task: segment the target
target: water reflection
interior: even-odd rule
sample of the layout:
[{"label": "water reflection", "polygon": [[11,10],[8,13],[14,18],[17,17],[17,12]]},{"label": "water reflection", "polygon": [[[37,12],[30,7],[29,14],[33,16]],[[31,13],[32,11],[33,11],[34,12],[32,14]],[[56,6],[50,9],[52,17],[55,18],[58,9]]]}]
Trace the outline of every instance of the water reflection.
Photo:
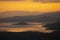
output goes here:
[{"label": "water reflection", "polygon": [[[13,32],[18,32],[31,31],[37,31],[47,33],[53,32],[55,30],[49,30],[48,28],[48,31],[46,27],[44,27],[44,24],[39,22],[28,22],[24,23],[23,21],[23,23],[15,22],[3,22],[5,23],[0,23],[0,31]],[[23,24],[23,25],[22,26],[22,24]]]}]

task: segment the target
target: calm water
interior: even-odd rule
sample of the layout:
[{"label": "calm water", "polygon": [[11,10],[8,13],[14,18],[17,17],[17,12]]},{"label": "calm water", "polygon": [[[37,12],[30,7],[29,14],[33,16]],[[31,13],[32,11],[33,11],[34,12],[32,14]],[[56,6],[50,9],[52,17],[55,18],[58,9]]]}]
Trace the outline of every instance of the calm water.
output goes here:
[{"label": "calm water", "polygon": [[45,26],[44,28],[42,23],[34,22],[28,22],[29,25],[12,25],[18,23],[16,22],[3,22],[5,23],[0,23],[0,31],[4,31],[11,32],[18,32],[31,31],[37,31],[47,33],[53,32],[55,30],[47,30]]}]

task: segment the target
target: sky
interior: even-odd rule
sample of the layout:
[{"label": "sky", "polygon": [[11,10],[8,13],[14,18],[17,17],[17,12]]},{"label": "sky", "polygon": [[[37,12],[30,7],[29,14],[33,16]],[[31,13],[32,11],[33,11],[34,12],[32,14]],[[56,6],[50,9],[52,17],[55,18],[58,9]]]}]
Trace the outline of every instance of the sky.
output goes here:
[{"label": "sky", "polygon": [[55,1],[57,0],[53,1],[47,0],[40,1],[42,0],[0,0],[0,12],[11,11],[29,11],[34,12],[32,11],[43,12],[47,12],[56,11],[60,11],[60,1],[59,3],[60,0]]},{"label": "sky", "polygon": [[[13,11],[23,11],[36,12],[50,12],[55,11],[53,12],[58,11],[60,11],[60,0],[0,0],[0,12]],[[20,16],[20,14],[15,14],[11,13],[13,14],[9,13],[11,14],[0,14],[0,17],[5,17],[18,15]],[[32,13],[31,13],[31,14],[35,15]],[[22,14],[21,13],[21,15],[22,15]],[[24,13],[24,15],[25,15],[25,14]],[[30,14],[29,13],[29,15],[30,15]],[[13,29],[13,31],[14,31],[14,30]]]}]

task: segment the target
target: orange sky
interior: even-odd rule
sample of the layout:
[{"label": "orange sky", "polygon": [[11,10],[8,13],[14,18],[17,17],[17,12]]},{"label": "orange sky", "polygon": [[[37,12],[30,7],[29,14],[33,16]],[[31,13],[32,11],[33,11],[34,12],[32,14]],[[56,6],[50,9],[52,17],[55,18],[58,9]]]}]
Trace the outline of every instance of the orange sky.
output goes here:
[{"label": "orange sky", "polygon": [[[21,1],[0,1],[0,12],[4,12],[4,11],[38,11],[38,12],[51,12],[51,11],[60,11],[60,3],[38,3],[38,2],[31,2],[31,1],[27,2],[25,0],[24,2],[21,2]],[[3,17],[4,16],[4,17],[9,16],[9,15],[5,15],[4,13],[3,16],[2,16],[2,14],[0,14],[1,16],[0,17]],[[44,29],[43,32],[44,32],[44,30],[45,30],[46,33],[46,30]],[[15,30],[15,31],[19,31],[19,30]],[[19,15],[18,13],[17,15]],[[33,28],[31,29],[32,30]],[[13,29],[14,32],[14,29]],[[10,16],[12,16],[10,15]],[[23,30],[23,31],[25,31]],[[14,15],[14,14],[13,14]],[[28,28],[29,29],[29,28]],[[34,29],[35,30],[35,29]],[[49,30],[50,31],[50,30]]]},{"label": "orange sky", "polygon": [[60,3],[44,3],[32,2],[25,2],[27,1],[23,2],[17,1],[18,2],[14,1],[0,1],[0,12],[9,11],[34,11],[45,12],[56,11],[60,11]]}]

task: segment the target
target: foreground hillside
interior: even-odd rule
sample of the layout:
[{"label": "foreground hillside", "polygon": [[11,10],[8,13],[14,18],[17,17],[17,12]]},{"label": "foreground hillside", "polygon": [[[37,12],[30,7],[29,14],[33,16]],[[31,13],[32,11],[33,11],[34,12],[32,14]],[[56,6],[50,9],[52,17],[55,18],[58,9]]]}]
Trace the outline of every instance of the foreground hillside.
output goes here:
[{"label": "foreground hillside", "polygon": [[19,33],[21,32],[17,33],[13,33],[5,32],[0,32],[0,39],[5,40],[60,40],[60,32],[56,31],[58,32],[46,33],[36,32],[26,31],[28,32],[23,32]]}]

